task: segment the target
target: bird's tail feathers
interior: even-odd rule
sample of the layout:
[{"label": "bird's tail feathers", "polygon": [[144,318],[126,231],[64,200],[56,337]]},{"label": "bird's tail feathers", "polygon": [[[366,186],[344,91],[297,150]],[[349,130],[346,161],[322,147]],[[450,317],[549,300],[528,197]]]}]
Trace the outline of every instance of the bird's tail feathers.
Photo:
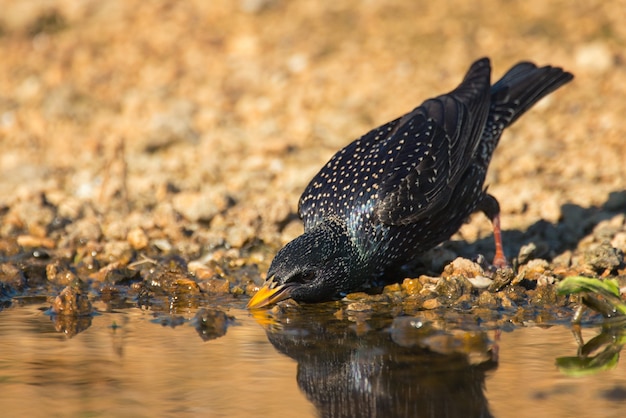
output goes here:
[{"label": "bird's tail feathers", "polygon": [[520,62],[513,67],[497,82],[491,88],[491,108],[490,117],[494,118],[493,122],[501,125],[501,130],[510,125],[537,102],[547,95],[573,79],[573,75],[559,67],[546,66],[539,68],[534,64],[529,62]]}]

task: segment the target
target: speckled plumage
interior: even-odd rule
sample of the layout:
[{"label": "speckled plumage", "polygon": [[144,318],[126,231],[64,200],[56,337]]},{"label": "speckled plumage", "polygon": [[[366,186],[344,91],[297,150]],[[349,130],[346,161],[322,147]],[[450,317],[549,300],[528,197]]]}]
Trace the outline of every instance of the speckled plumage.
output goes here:
[{"label": "speckled plumage", "polygon": [[559,68],[547,67],[538,68],[532,63],[522,62],[513,67],[495,85],[490,84],[490,61],[486,57],[473,63],[461,84],[451,92],[426,101],[411,112],[371,131],[336,153],[311,181],[300,198],[299,213],[305,225],[305,233],[288,244],[277,254],[270,268],[263,296],[257,296],[250,302],[249,307],[260,307],[288,297],[307,302],[323,301],[340,297],[349,292],[365,289],[382,281],[399,280],[398,269],[412,258],[446,240],[457,231],[468,216],[478,209],[483,209],[493,220],[499,212],[496,200],[485,192],[484,182],[490,159],[503,130],[540,99],[572,79],[572,75]]}]

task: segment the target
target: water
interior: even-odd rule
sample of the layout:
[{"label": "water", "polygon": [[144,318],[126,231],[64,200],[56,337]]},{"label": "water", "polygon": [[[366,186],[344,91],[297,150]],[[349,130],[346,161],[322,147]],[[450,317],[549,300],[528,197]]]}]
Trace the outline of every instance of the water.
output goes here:
[{"label": "water", "polygon": [[[49,306],[44,302],[9,307],[0,313],[0,415],[10,417],[36,416],[71,417],[146,417],[165,416],[188,417],[237,417],[394,416],[597,417],[622,417],[626,415],[626,366],[619,362],[613,369],[575,378],[560,372],[555,364],[557,357],[576,356],[578,345],[569,325],[516,327],[506,332],[486,331],[461,315],[443,322],[432,316],[396,319],[360,314],[339,316],[336,312],[291,314],[277,321],[261,316],[254,318],[239,305],[226,311],[236,320],[222,337],[203,340],[192,310],[173,317],[131,307],[97,315],[75,336],[43,311]],[[607,356],[614,359],[621,348],[616,342],[617,335],[609,335],[595,354],[609,348]],[[581,333],[586,342],[601,332],[599,328],[588,328]]]}]

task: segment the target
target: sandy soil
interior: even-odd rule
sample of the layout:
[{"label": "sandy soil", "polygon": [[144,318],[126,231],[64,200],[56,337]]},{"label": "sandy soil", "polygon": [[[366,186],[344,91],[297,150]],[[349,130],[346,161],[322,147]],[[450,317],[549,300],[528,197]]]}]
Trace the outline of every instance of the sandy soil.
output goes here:
[{"label": "sandy soil", "polygon": [[[281,0],[199,1],[146,1],[2,0],[0,28],[0,250],[2,281],[23,290],[34,287],[28,274],[14,270],[20,254],[41,259],[43,279],[61,284],[132,263],[176,254],[189,263],[181,274],[206,290],[246,293],[246,283],[259,283],[276,249],[303,231],[296,214],[298,196],[311,178],[336,150],[372,128],[411,109],[425,99],[452,89],[475,58],[491,56],[495,78],[521,59],[562,67],[574,73],[577,79],[537,105],[505,134],[495,155],[488,178],[489,189],[501,202],[506,253],[513,258],[524,245],[534,242],[533,256],[553,261],[551,268],[582,265],[585,251],[605,241],[626,252],[626,124],[622,118],[626,111],[626,1],[526,1],[522,2],[441,0],[437,2],[355,1],[294,2]],[[456,237],[450,251],[492,253],[490,224],[479,214]],[[590,268],[597,274],[623,274],[622,265]],[[64,276],[47,266],[60,260]]]}]

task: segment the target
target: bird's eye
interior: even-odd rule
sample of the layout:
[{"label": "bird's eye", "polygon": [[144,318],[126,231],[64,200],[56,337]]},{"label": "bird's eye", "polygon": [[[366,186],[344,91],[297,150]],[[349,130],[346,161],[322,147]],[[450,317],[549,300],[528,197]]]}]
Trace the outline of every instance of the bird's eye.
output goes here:
[{"label": "bird's eye", "polygon": [[312,271],[304,271],[298,273],[291,277],[288,281],[290,283],[298,283],[302,284],[306,283],[310,281],[314,278],[316,272]]}]

